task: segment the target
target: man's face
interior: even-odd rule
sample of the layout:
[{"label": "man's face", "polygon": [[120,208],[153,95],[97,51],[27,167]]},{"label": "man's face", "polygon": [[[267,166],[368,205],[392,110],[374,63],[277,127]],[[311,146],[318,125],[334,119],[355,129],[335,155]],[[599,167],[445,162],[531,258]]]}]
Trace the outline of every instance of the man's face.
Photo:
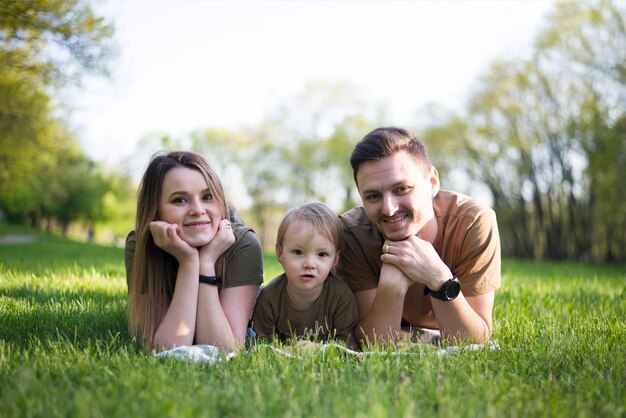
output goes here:
[{"label": "man's face", "polygon": [[413,235],[417,235],[430,242],[434,241],[436,231],[432,198],[437,194],[439,187],[439,181],[436,169],[432,167],[428,170],[417,158],[405,151],[401,151],[389,157],[376,161],[369,161],[364,163],[359,167],[356,178],[359,191],[366,213],[369,219],[383,235],[386,239],[398,241]]}]

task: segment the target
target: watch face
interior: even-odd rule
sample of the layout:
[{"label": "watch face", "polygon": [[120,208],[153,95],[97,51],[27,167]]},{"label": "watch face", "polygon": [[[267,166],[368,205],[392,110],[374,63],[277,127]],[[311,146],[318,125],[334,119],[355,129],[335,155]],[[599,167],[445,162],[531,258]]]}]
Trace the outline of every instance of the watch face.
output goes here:
[{"label": "watch face", "polygon": [[461,288],[460,283],[457,279],[453,279],[447,283],[447,285],[445,289],[445,297],[449,300],[451,300],[457,297],[459,293]]}]

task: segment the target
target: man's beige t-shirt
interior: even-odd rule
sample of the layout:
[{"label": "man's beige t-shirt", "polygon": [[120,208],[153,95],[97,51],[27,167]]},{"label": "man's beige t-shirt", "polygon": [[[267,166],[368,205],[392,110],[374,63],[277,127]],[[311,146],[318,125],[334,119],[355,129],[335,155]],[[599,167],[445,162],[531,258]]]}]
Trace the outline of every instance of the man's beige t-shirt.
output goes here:
[{"label": "man's beige t-shirt", "polygon": [[[466,296],[475,296],[487,293],[499,287],[501,283],[501,273],[500,242],[495,213],[491,208],[472,198],[460,193],[442,190],[433,199],[434,210],[437,221],[437,233],[433,246],[443,261],[460,281],[462,293]],[[345,244],[336,272],[339,277],[347,283],[354,292],[373,289],[377,287],[382,264],[381,257],[384,238],[367,217],[364,209],[361,205],[339,216],[344,228]],[[417,290],[411,293],[419,296],[420,311],[425,320],[433,317],[430,297],[423,295],[424,286],[416,283]]]}]

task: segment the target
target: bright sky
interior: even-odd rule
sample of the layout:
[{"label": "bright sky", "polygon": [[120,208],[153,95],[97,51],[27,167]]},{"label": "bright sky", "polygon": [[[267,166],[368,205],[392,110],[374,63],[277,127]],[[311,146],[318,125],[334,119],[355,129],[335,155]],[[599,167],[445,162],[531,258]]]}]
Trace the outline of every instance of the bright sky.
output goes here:
[{"label": "bright sky", "polygon": [[256,124],[279,104],[300,93],[309,80],[349,81],[360,86],[366,96],[387,103],[392,124],[413,127],[416,109],[432,101],[451,109],[461,109],[478,78],[495,58],[525,57],[530,51],[534,37],[544,23],[544,15],[554,7],[554,2],[546,0],[436,1],[250,1],[109,1],[97,6],[97,10],[113,18],[122,54],[116,62],[112,81],[88,80],[73,101],[73,123],[82,139],[83,149],[94,159],[112,164],[131,154],[137,141],[151,132],[163,132],[177,136],[199,128],[216,127],[234,128]]}]

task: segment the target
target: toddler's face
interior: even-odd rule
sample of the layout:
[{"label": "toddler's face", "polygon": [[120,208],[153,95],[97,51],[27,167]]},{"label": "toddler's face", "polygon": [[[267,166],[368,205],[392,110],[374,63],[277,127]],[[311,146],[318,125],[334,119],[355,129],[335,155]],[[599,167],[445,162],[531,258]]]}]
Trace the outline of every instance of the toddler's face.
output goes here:
[{"label": "toddler's face", "polygon": [[277,247],[277,256],[286,273],[288,280],[288,285],[298,290],[309,291],[320,291],[330,271],[338,262],[339,254],[333,242],[308,225],[291,224],[286,230],[285,236],[282,247]]}]

